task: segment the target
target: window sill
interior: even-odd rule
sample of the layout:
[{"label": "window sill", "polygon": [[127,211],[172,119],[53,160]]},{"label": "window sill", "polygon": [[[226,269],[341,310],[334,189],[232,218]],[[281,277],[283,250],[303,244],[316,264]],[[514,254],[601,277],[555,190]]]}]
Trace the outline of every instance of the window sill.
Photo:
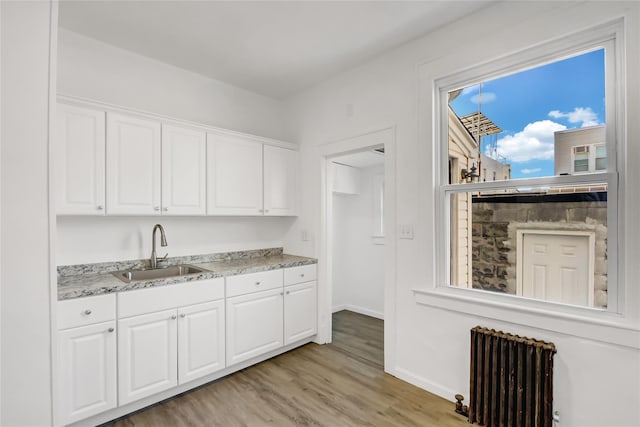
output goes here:
[{"label": "window sill", "polygon": [[508,295],[488,295],[484,292],[476,290],[440,287],[442,288],[413,288],[415,301],[419,304],[510,323],[560,333],[611,344],[640,349],[640,330],[637,326],[631,325],[620,315],[586,308],[569,306],[541,301],[534,301]]}]

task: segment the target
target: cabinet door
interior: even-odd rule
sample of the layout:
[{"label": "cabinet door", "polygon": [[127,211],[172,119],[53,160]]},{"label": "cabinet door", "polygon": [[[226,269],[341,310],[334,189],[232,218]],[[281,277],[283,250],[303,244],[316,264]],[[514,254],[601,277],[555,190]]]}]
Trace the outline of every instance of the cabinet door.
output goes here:
[{"label": "cabinet door", "polygon": [[104,215],[105,197],[105,112],[67,105],[58,104],[57,132],[54,144],[56,199],[56,213],[63,215]]},{"label": "cabinet door", "polygon": [[116,387],[116,343],[115,322],[111,321],[92,325],[64,330],[58,333],[58,339],[59,409],[61,424],[68,424],[116,407],[117,402]]},{"label": "cabinet door", "polygon": [[177,317],[176,310],[165,311],[118,320],[118,374],[119,404],[123,405],[168,389],[177,385]]},{"label": "cabinet door", "polygon": [[162,125],[162,215],[206,215],[206,132],[172,125]]},{"label": "cabinet door", "polygon": [[119,215],[159,215],[161,202],[161,178],[160,174],[161,162],[161,128],[159,122],[113,113],[107,113],[107,166],[106,170],[107,184],[107,213]]},{"label": "cabinet door", "polygon": [[207,134],[207,191],[208,215],[262,215],[263,207],[262,144],[238,137],[214,134]]},{"label": "cabinet door", "polygon": [[313,335],[317,332],[317,309],[316,282],[314,281],[285,287],[284,310],[284,331],[285,345]]},{"label": "cabinet door", "polygon": [[264,214],[274,216],[290,216],[296,214],[297,155],[296,151],[278,147],[268,146],[264,146]]},{"label": "cabinet door", "polygon": [[281,288],[273,290],[235,297],[227,299],[226,307],[227,329],[227,365],[229,366],[283,346],[283,290]]},{"label": "cabinet door", "polygon": [[224,300],[210,302],[178,309],[179,320],[178,333],[178,373],[179,383],[183,384],[194,379],[213,373],[225,367],[225,335]]}]

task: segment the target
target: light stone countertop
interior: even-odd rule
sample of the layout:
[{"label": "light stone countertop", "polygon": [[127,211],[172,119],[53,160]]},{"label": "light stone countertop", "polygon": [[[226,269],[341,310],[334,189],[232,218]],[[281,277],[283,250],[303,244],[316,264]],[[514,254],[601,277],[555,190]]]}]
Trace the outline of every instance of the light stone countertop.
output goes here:
[{"label": "light stone countertop", "polygon": [[194,266],[207,270],[201,273],[183,276],[150,280],[143,280],[126,283],[115,277],[111,272],[133,268],[139,268],[144,264],[144,260],[70,266],[58,267],[58,300],[63,300],[152,287],[169,285],[181,283],[278,269],[318,263],[316,259],[292,255],[283,254],[281,250],[261,250],[199,256],[176,258],[170,258],[168,265],[180,264],[185,261]]}]

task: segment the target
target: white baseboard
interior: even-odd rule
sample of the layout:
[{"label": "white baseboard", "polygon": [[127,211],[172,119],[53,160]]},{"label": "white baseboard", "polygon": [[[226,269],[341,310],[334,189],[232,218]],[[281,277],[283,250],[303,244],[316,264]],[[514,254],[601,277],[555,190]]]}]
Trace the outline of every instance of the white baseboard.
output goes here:
[{"label": "white baseboard", "polygon": [[335,306],[332,308],[332,312],[335,313],[339,311],[346,310],[354,312],[379,319],[384,320],[384,313],[353,305],[349,304],[344,304],[342,305]]},{"label": "white baseboard", "polygon": [[400,379],[423,389],[442,398],[455,403],[454,395],[457,393],[463,393],[464,390],[455,391],[414,374],[402,368],[396,368],[392,371],[388,371],[388,373]]}]

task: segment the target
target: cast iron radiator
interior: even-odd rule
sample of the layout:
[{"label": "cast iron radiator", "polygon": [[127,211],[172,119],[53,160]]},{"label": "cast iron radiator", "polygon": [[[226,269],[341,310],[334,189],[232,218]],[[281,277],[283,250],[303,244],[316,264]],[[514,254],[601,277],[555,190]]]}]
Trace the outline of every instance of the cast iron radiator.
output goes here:
[{"label": "cast iron radiator", "polygon": [[469,422],[487,426],[527,427],[552,426],[553,408],[552,404],[553,356],[557,351],[554,344],[477,326],[471,330],[471,349]]}]

